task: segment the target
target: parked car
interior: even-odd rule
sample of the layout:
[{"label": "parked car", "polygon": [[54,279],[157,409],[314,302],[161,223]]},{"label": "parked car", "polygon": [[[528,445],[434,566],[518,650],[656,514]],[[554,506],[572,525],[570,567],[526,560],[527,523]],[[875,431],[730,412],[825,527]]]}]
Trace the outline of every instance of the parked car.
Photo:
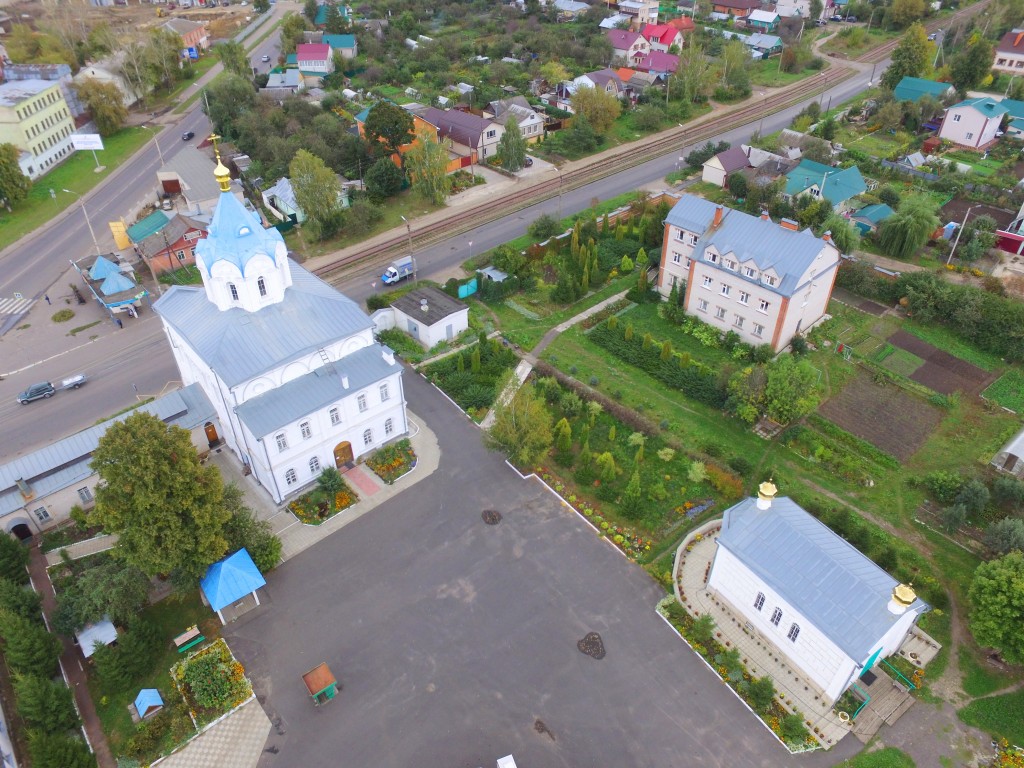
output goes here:
[{"label": "parked car", "polygon": [[51,382],[46,381],[33,384],[26,390],[18,395],[17,401],[23,405],[36,400],[51,397],[55,392],[55,388]]},{"label": "parked car", "polygon": [[532,167],[534,163],[533,158],[528,156],[526,156],[524,162],[524,166],[527,167]]},{"label": "parked car", "polygon": [[845,21],[850,23],[854,23],[858,22],[858,20],[856,16],[846,16]]},{"label": "parked car", "polygon": [[840,15],[836,14],[831,17],[831,21],[839,22],[843,21],[843,17]]},{"label": "parked car", "polygon": [[270,57],[268,54],[264,54],[261,58],[261,61],[265,63],[270,61]]},{"label": "parked car", "polygon": [[182,135],[182,141],[188,141],[195,137],[195,131],[185,131]]}]

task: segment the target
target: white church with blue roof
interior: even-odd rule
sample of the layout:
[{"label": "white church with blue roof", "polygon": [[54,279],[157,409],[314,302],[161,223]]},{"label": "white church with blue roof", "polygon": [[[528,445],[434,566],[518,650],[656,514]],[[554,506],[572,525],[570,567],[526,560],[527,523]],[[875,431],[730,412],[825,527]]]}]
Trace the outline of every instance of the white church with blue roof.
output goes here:
[{"label": "white church with blue roof", "polygon": [[196,247],[196,261],[204,286],[174,286],[153,305],[162,321],[184,384],[199,383],[217,412],[223,440],[278,503],[312,483],[326,466],[342,467],[409,432],[400,366],[390,349],[374,341],[372,322],[356,303],[291,260],[281,234],[275,228],[264,229],[258,216],[245,208],[229,191],[230,177],[219,158],[215,173],[221,192],[207,235]]},{"label": "white church with blue roof", "polygon": [[900,583],[858,550],[787,497],[775,498],[776,487],[769,481],[761,484],[757,498],[747,498],[725,511],[706,586],[746,620],[747,631],[769,642],[822,691],[828,702],[834,702],[857,678],[900,649],[920,616],[930,608],[908,586]]}]

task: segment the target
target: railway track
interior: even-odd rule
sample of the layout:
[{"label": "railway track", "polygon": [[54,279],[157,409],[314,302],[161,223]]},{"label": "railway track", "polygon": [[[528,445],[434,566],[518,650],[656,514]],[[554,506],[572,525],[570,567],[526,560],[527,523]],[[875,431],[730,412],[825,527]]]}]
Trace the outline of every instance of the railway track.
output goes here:
[{"label": "railway track", "polygon": [[[947,28],[977,13],[990,4],[992,0],[979,0],[979,1],[953,14],[952,18],[941,18],[926,22],[925,27],[928,33],[934,33],[943,27]],[[877,64],[889,56],[900,42],[901,38],[896,38],[868,51],[855,59],[859,62],[869,64]]]}]

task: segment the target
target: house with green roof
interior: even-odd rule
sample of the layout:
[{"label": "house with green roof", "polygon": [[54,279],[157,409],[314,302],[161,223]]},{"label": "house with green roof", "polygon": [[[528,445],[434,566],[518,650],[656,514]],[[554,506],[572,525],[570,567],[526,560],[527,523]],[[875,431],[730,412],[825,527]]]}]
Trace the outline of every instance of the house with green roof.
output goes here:
[{"label": "house with green roof", "polygon": [[915,103],[925,96],[929,96],[939,101],[955,94],[955,88],[949,83],[934,81],[915,77],[905,76],[896,86],[893,93],[897,101],[909,101]]},{"label": "house with green roof", "polygon": [[321,41],[329,45],[333,53],[339,53],[345,59],[354,59],[358,54],[357,42],[355,35],[349,34],[324,34]]},{"label": "house with green roof", "polygon": [[325,2],[319,5],[317,12],[314,18],[314,26],[321,28],[325,26],[327,22],[328,8],[332,7],[336,9],[342,18],[346,20],[350,19],[350,9],[346,6],[342,4]]},{"label": "house with green roof", "polygon": [[1024,101],[1013,100],[1009,99],[1004,99],[999,103],[1007,109],[1007,113],[1009,121],[1006,131],[1007,137],[1018,139],[1024,138]]},{"label": "house with green roof", "polygon": [[867,186],[858,168],[854,166],[845,169],[828,166],[805,158],[794,168],[786,174],[786,184],[784,195],[787,199],[792,200],[802,195],[809,195],[815,198],[824,198],[830,201],[838,214],[854,209],[854,198],[867,190]]},{"label": "house with green roof", "polygon": [[867,206],[855,212],[851,217],[851,221],[863,235],[876,231],[881,222],[893,215],[894,211],[891,207],[882,203]]}]

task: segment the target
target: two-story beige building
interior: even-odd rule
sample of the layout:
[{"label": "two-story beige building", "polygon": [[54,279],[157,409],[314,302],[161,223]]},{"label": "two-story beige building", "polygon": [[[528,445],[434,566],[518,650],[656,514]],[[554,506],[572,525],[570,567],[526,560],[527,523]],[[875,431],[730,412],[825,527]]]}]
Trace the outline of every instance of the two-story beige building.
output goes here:
[{"label": "two-story beige building", "polygon": [[20,164],[22,172],[31,179],[37,179],[51,168],[69,157],[73,152],[71,137],[75,130],[75,125],[69,108],[58,82],[42,80],[21,80],[0,85],[0,143],[9,143],[21,150]]},{"label": "two-story beige building", "polygon": [[667,298],[675,284],[680,291],[685,282],[684,304],[686,312],[725,332],[734,330],[743,341],[754,345],[769,344],[777,351],[787,346],[794,335],[803,333],[817,323],[825,313],[837,272],[840,255],[827,234],[818,239],[808,230],[800,231],[796,222],[785,219],[775,224],[766,213],[758,217],[727,208],[695,196],[685,194],[667,215],[658,283],[659,291]]},{"label": "two-story beige building", "polygon": [[1000,40],[995,49],[992,69],[998,72],[1003,72],[1013,75],[1024,73],[1024,28],[1015,28],[1005,34]]}]

